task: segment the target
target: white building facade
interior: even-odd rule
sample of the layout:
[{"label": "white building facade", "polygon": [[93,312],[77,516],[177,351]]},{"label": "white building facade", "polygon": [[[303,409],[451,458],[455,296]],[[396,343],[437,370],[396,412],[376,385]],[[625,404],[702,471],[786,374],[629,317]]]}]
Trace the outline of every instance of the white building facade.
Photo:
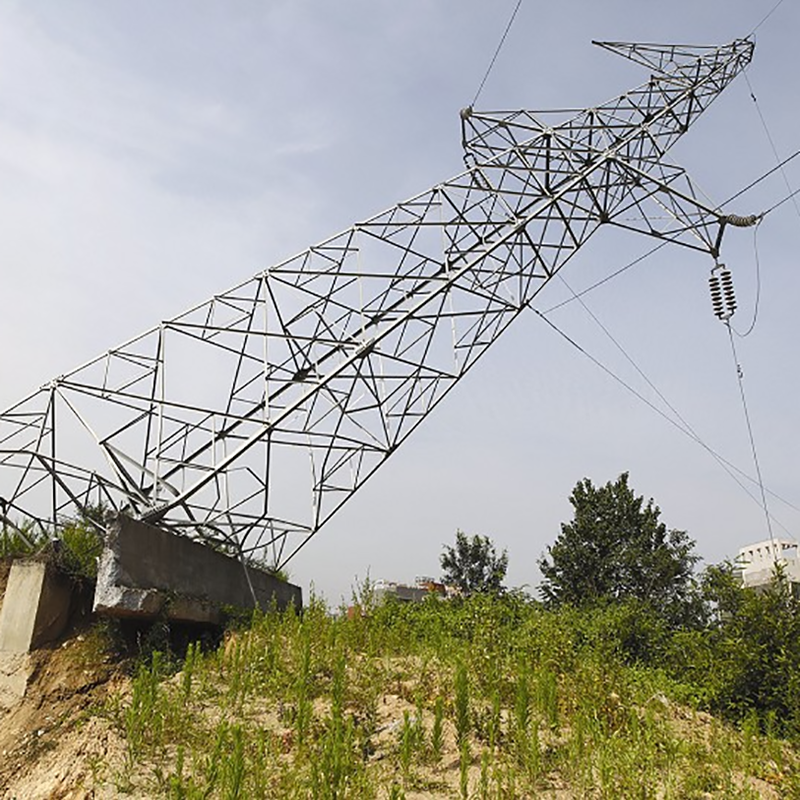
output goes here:
[{"label": "white building facade", "polygon": [[788,580],[793,584],[800,584],[800,558],[798,558],[798,542],[794,540],[775,538],[748,545],[740,549],[735,563],[743,585],[747,587],[756,587],[768,585],[774,577],[776,564],[780,564]]}]

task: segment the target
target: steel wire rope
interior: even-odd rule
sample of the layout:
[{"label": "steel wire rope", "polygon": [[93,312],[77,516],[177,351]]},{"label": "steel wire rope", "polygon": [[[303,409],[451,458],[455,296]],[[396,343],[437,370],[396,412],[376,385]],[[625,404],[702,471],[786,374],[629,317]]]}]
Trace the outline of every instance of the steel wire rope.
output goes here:
[{"label": "steel wire rope", "polygon": [[691,426],[649,378],[621,344],[580,297],[576,294],[563,277],[559,274],[559,278],[592,320],[605,334],[624,357],[659,398],[675,416],[696,441],[705,447],[701,439]]},{"label": "steel wire rope", "polygon": [[[581,300],[582,305],[636,369],[643,378],[660,397],[665,404],[686,424],[688,430],[682,431],[692,438],[712,455],[745,492],[758,504],[758,499],[749,492],[729,470],[732,470],[753,483],[758,483],[758,481],[734,464],[715,451],[701,439],[681,417],[679,413],[669,403],[613,337],[602,324],[588,309]],[[538,315],[544,318],[553,311],[559,309],[567,304],[580,299],[584,295],[637,264],[663,247],[670,242],[663,242],[644,254],[638,257],[602,280],[577,293],[559,276],[572,294],[571,297],[543,311],[533,309]],[[796,511],[800,512],[799,506],[766,487],[765,491],[774,498]],[[563,336],[592,360],[588,353],[578,346],[565,334],[559,330],[550,320],[546,320]],[[762,217],[770,211],[787,200],[786,198],[762,214]],[[609,372],[617,380],[636,394],[639,395],[616,376]],[[788,533],[788,529],[773,517],[777,523]],[[680,429],[676,422],[667,417],[666,418]],[[601,364],[597,364],[607,371]],[[799,150],[795,155],[800,154]]]},{"label": "steel wire rope", "polygon": [[664,241],[640,256],[615,271],[609,275],[577,293],[572,292],[574,295],[540,313],[544,314],[548,314],[578,299],[616,277],[644,260],[671,242]]},{"label": "steel wire rope", "polygon": [[[778,558],[768,505],[751,421],[745,393],[743,372],[736,351],[733,326],[726,320],[732,356],[734,361],[744,416],[753,459],[761,495],[761,499],[774,562],[777,564]],[[759,103],[746,69],[742,69],[743,74],[758,115],[776,161],[787,188],[789,195],[762,214],[760,219],[790,199],[800,219],[800,208],[795,198],[798,190],[793,190],[774,140]],[[748,330],[740,336],[747,336],[753,329],[756,323],[758,311],[758,302],[760,294],[760,269],[757,244],[757,225],[754,234],[754,243],[756,263],[757,286],[753,320]],[[779,0],[758,24],[752,33],[765,23],[782,4],[784,0]]]},{"label": "steel wire rope", "polygon": [[506,39],[521,5],[523,0],[518,0],[507,25],[493,56],[474,97],[469,107],[473,107],[477,101],[492,70]]},{"label": "steel wire rope", "polygon": [[[668,243],[663,242],[601,280],[577,293],[561,278],[573,296],[543,311],[535,310],[542,317],[578,299],[584,308],[662,400],[687,428],[683,430],[676,422],[650,404],[649,405],[709,452],[737,484],[761,507],[762,504],[739,480],[730,470],[733,470],[748,480],[759,485],[760,489],[794,510],[800,511],[800,507],[764,486],[762,482],[752,477],[708,446],[653,384],[598,319],[594,316],[580,299],[584,295],[641,262]],[[800,153],[798,150],[786,159],[727,200],[723,205],[740,196]],[[756,305],[753,321],[747,331],[742,334],[736,333],[742,337],[749,335],[755,324],[760,293],[760,263],[755,240],[758,285]],[[563,336],[624,386],[642,399],[638,393],[594,359],[565,334],[559,330]],[[759,215],[759,225],[765,216],[790,199],[792,195],[800,193],[800,188]],[[788,530],[777,518],[771,517],[788,534]],[[557,330],[551,320],[545,320]]]},{"label": "steel wire rope", "polygon": [[[761,498],[760,502],[731,470],[735,470],[752,481],[751,477],[725,459],[704,442],[684,418],[657,388],[608,330],[583,302],[582,296],[590,292],[644,260],[667,243],[663,242],[596,283],[577,293],[561,278],[572,296],[543,312],[533,309],[544,321],[597,366],[671,424],[708,451],[734,480],[764,511],[774,557],[774,536],[771,523],[771,516],[766,499],[767,490],[764,486],[743,385],[743,375],[737,358],[733,336],[734,330],[730,324],[727,326],[739,382],[740,393],[757,477]],[[577,299],[583,308],[614,344],[639,374],[676,417],[671,417],[659,408],[589,353],[545,316]],[[793,191],[783,166],[800,154],[798,150],[786,159],[781,160],[745,69],[746,82],[778,165],[724,201],[723,206],[739,197],[776,171],[780,170],[790,194],[760,215],[759,222],[771,212],[791,198],[799,217],[800,208],[794,199],[800,189]],[[757,242],[757,224],[754,234],[757,285],[753,319],[746,332],[737,335],[744,337],[751,333],[757,321],[761,286],[760,265]],[[784,0],[779,0],[754,28],[751,35],[767,21],[782,4]],[[797,506],[772,492],[768,492],[798,511]],[[776,519],[776,523],[788,533],[788,529]]]},{"label": "steel wire rope", "polygon": [[774,560],[777,564],[777,555],[775,551],[775,540],[772,528],[758,455],[744,388],[744,376],[737,355],[733,333],[730,324],[726,321],[732,353],[736,371],[744,415],[754,463],[760,489],[762,506],[765,516],[769,538],[772,548]]},{"label": "steel wire rope", "polygon": [[[579,344],[539,310],[531,307],[534,312],[557,333],[601,370],[679,431],[707,451],[720,465],[729,476],[759,507],[763,508],[762,504],[758,499],[737,476],[736,472],[754,483],[758,482],[722,456],[702,440],[674,409],[672,409],[682,424],[666,413]],[[764,490],[791,508],[800,512],[800,507],[773,492],[765,488]],[[790,536],[790,531],[780,520],[770,514],[771,519]],[[667,405],[672,408],[668,402],[664,400]],[[662,395],[653,387],[657,394]]]}]

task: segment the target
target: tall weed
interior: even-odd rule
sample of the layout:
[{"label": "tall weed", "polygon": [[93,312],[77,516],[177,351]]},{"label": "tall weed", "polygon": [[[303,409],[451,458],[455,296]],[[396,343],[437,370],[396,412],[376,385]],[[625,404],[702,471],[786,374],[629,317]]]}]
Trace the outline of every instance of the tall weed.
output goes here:
[{"label": "tall weed", "polygon": [[[774,784],[788,797],[799,782],[800,760],[792,745],[778,739],[783,723],[775,710],[753,709],[744,719],[741,734],[722,722],[704,729],[708,739],[692,739],[683,727],[702,724],[684,721],[676,697],[690,697],[701,677],[677,681],[675,661],[662,668],[632,660],[618,640],[603,641],[604,631],[641,630],[624,612],[566,609],[551,611],[518,599],[470,598],[460,602],[373,606],[364,597],[363,614],[336,618],[315,598],[302,615],[292,610],[254,615],[249,625],[231,634],[217,652],[204,655],[196,645],[187,648],[182,674],[170,679],[170,658],[158,652],[139,666],[128,697],[109,704],[110,715],[125,736],[128,749],[123,788],[135,794],[155,773],[158,792],[175,798],[224,797],[363,799],[437,790],[448,780],[463,798],[545,796],[564,786],[576,796],[689,798],[707,791],[743,797],[739,776],[752,775]],[[702,638],[693,637],[693,648],[709,646]],[[741,674],[734,670],[716,680]]]}]

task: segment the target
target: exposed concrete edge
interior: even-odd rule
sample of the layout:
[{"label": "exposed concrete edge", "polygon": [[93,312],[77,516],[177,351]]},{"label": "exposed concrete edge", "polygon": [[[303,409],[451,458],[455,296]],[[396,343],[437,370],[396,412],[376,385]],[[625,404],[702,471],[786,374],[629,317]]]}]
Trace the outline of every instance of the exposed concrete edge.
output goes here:
[{"label": "exposed concrete edge", "polygon": [[222,609],[201,597],[181,595],[152,588],[147,589],[122,585],[116,581],[122,580],[123,572],[115,570],[118,565],[112,551],[106,549],[101,556],[98,572],[98,586],[100,591],[96,590],[93,611],[98,614],[123,618],[153,618],[164,615],[169,619],[190,622],[218,624],[222,619]]}]

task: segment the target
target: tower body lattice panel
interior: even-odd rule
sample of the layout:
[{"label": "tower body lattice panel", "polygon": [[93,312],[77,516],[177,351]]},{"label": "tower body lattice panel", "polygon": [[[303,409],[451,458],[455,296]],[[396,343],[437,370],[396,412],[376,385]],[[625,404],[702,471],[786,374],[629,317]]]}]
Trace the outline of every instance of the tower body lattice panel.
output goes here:
[{"label": "tower body lattice panel", "polygon": [[753,43],[743,40],[718,48],[602,43],[653,70],[647,83],[598,106],[565,118],[525,111],[502,113],[461,112],[467,171],[266,270],[49,383],[0,415],[0,512],[6,525],[53,525],[99,505],[244,553],[265,548],[277,565],[291,557],[383,463],[587,239],[603,224],[616,224],[717,254],[721,214],[698,201],[684,171],[663,159],[668,149],[751,58]]}]

